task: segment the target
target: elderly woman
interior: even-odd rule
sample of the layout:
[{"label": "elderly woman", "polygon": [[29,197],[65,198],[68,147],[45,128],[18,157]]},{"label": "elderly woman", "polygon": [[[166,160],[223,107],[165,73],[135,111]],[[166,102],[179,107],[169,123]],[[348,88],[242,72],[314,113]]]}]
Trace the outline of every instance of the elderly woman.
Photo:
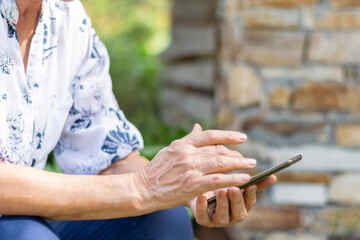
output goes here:
[{"label": "elderly woman", "polygon": [[[221,174],[227,171],[253,168],[256,164],[255,160],[244,158],[240,153],[228,149],[223,144],[239,144],[246,141],[246,135],[237,132],[209,130],[204,132],[196,123],[192,132],[182,139],[174,141],[170,146],[160,151],[150,163],[137,153],[144,145],[139,131],[125,117],[119,109],[112,92],[108,56],[105,48],[98,38],[84,9],[79,1],[41,0],[0,0],[0,190],[0,239],[192,239],[193,235],[188,216],[182,205],[190,206],[198,223],[207,226],[226,226],[243,220],[256,201],[256,191],[269,187],[277,180],[273,175],[257,185],[253,185],[242,191],[235,187],[249,181],[248,174]],[[60,174],[43,171],[48,155],[52,150],[64,174]],[[216,193],[218,203],[214,212],[208,212],[207,197]]]}]

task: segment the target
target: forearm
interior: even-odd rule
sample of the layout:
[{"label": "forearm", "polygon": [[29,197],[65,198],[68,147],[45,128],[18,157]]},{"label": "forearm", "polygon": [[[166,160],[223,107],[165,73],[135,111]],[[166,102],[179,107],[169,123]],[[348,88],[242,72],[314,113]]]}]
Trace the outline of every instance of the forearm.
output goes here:
[{"label": "forearm", "polygon": [[135,151],[134,151],[125,158],[117,161],[112,164],[107,168],[101,172],[100,171],[100,175],[123,174],[126,173],[133,173],[139,171],[139,170],[144,168],[149,162],[150,161],[146,158],[140,155]]},{"label": "forearm", "polygon": [[95,176],[73,175],[60,174],[48,172],[28,167],[6,164],[0,164],[0,212],[4,215],[28,215],[39,216],[55,220],[97,219],[114,218],[145,214],[149,211],[141,193],[143,189],[139,189],[134,174],[128,174],[105,176]]}]

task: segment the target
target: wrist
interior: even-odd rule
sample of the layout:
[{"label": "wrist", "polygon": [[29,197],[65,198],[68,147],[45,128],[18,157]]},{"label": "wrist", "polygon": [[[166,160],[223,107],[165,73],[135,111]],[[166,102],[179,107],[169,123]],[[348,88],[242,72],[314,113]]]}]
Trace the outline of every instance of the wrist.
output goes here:
[{"label": "wrist", "polygon": [[148,178],[144,169],[132,174],[134,186],[133,186],[137,193],[138,204],[139,211],[143,212],[144,214],[158,210],[159,210],[156,203],[156,198],[155,200],[153,193],[152,195],[151,189],[152,189],[149,183]]}]

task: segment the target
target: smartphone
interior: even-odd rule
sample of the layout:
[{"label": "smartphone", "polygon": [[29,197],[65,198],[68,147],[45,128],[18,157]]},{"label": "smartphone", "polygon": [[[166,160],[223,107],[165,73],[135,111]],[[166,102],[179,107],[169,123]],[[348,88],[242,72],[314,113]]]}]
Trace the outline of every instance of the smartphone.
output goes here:
[{"label": "smartphone", "polygon": [[[250,181],[244,185],[238,186],[241,189],[243,189],[264,179],[271,175],[284,169],[298,162],[302,159],[302,155],[298,155],[278,165],[268,169],[250,178]],[[208,205],[212,204],[216,202],[216,197],[214,196],[207,200],[208,204]]]}]

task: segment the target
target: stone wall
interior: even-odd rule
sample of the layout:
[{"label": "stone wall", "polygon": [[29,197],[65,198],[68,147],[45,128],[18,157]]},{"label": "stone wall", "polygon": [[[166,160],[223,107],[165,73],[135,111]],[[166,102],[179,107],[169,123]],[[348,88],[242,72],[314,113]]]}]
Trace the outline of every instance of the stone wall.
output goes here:
[{"label": "stone wall", "polygon": [[191,128],[194,122],[199,122],[206,128],[212,127],[239,130],[247,133],[249,142],[237,147],[244,155],[259,159],[257,170],[271,166],[297,154],[303,154],[302,162],[278,175],[279,182],[269,190],[260,194],[259,203],[244,223],[235,226],[235,239],[327,239],[331,235],[356,236],[360,238],[360,0],[174,0],[173,42],[164,56],[168,64],[164,74],[164,88],[162,96],[163,118],[169,124]]}]

